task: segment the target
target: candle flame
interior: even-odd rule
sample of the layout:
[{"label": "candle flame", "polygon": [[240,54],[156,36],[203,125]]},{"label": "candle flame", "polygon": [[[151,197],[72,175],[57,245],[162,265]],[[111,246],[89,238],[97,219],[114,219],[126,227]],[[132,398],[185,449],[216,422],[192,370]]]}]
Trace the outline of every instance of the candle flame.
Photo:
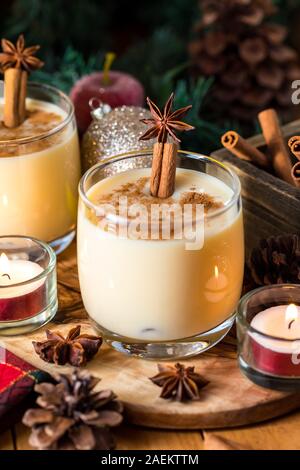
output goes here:
[{"label": "candle flame", "polygon": [[0,272],[3,273],[7,273],[9,270],[9,260],[5,253],[2,253],[0,257]]},{"label": "candle flame", "polygon": [[296,305],[295,304],[291,304],[287,307],[286,312],[286,321],[289,323],[297,320],[298,318],[298,309]]},{"label": "candle flame", "polygon": [[218,266],[215,266],[214,269],[214,274],[216,278],[219,278],[219,271]]}]

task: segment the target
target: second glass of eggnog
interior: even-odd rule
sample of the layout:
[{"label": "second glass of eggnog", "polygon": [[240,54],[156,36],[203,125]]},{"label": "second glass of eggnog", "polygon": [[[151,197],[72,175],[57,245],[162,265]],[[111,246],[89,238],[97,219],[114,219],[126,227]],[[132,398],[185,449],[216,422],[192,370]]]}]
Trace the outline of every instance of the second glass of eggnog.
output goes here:
[{"label": "second glass of eggnog", "polygon": [[[151,152],[145,151],[122,156],[97,165],[90,169],[81,180],[78,219],[78,260],[81,291],[86,310],[109,344],[120,351],[141,357],[155,359],[168,359],[191,356],[208,349],[222,339],[232,326],[235,311],[241,292],[244,263],[244,243],[240,185],[237,176],[221,163],[205,156],[179,151],[175,191],[172,197],[164,200],[150,196],[149,182],[151,171]],[[185,231],[186,222],[192,220],[189,230]],[[168,230],[163,226],[167,222]]]},{"label": "second glass of eggnog", "polygon": [[68,97],[55,88],[41,84],[29,83],[26,102],[26,119],[20,126],[12,129],[4,126],[3,119],[4,102],[3,97],[3,82],[0,82],[0,235],[20,235],[34,237],[50,243],[57,253],[63,250],[74,238],[77,218],[78,184],[80,177],[80,159],[78,138],[73,106]]}]

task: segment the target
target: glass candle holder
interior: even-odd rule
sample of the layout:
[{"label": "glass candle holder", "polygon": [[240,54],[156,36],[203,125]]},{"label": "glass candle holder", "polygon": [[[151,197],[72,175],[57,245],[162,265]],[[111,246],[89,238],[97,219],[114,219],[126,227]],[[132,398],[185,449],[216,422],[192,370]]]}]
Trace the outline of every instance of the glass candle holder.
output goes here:
[{"label": "glass candle holder", "polygon": [[[96,165],[83,176],[80,185],[80,197],[78,219],[78,256],[79,276],[82,296],[86,310],[109,344],[116,349],[128,354],[151,359],[169,359],[194,355],[206,350],[222,339],[232,326],[241,290],[244,260],[243,227],[239,179],[228,168],[211,158],[183,151],[179,152],[177,178],[198,185],[212,185],[212,190],[220,187],[230,195],[225,204],[204,217],[203,245],[193,249],[188,248],[184,238],[161,239],[160,235],[155,239],[135,238],[122,233],[121,227],[130,228],[132,218],[108,211],[103,218],[99,213],[99,205],[92,201],[91,194],[100,186],[109,192],[111,183],[117,178],[118,184],[126,183],[129,174],[149,178],[151,173],[152,151],[142,151],[124,155]],[[117,221],[121,230],[113,233],[112,224]],[[108,227],[103,228],[102,222],[108,222]],[[155,226],[151,220],[151,229]]]},{"label": "glass candle holder", "polygon": [[0,335],[7,336],[25,334],[40,327],[52,319],[56,313],[58,304],[57,297],[56,268],[56,256],[51,247],[45,243],[31,238],[19,236],[0,237]]},{"label": "glass candle holder", "polygon": [[282,391],[294,391],[300,389],[300,285],[281,284],[263,287],[246,294],[241,300],[238,307],[237,325],[238,341],[238,359],[241,370],[253,382],[264,387]]},{"label": "glass candle holder", "polygon": [[77,216],[78,184],[80,177],[80,161],[79,146],[73,105],[67,96],[55,88],[43,84],[29,83],[26,102],[27,118],[23,124],[15,129],[7,129],[2,122],[4,84],[0,81],[0,235],[15,234],[40,239],[49,243],[58,254],[69,245],[74,237]]}]

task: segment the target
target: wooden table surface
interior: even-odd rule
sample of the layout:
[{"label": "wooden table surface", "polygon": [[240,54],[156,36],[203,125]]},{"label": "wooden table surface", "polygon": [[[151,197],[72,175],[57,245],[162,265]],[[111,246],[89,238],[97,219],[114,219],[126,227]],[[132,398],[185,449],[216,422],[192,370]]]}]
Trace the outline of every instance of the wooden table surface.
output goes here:
[{"label": "wooden table surface", "polygon": [[[249,427],[228,430],[203,432],[188,432],[162,431],[146,429],[139,427],[124,425],[115,433],[117,440],[117,450],[199,450],[204,449],[205,443],[205,439],[209,433],[228,438],[237,442],[248,448],[259,450],[300,450],[300,412],[295,414],[263,424]],[[25,450],[30,449],[28,442],[28,429],[20,423],[12,429],[0,435],[0,450]]]},{"label": "wooden table surface", "polygon": [[[205,440],[209,434],[211,434],[233,440],[246,448],[261,450],[300,450],[300,411],[288,416],[261,424],[227,430],[207,431],[161,431],[126,425],[121,426],[115,433],[116,437],[118,450],[200,450],[205,448]],[[25,450],[30,449],[28,442],[29,429],[20,423],[13,428],[0,435],[0,450]],[[74,251],[74,244],[63,256],[66,260]]]}]

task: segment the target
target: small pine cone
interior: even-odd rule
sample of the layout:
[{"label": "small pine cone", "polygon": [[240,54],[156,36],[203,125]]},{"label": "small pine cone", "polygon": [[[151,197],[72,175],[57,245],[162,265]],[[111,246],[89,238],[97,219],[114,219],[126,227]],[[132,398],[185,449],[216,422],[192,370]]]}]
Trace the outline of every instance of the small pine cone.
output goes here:
[{"label": "small pine cone", "polygon": [[116,398],[115,394],[109,390],[102,390],[95,393],[94,389],[100,380],[92,376],[86,371],[75,370],[71,375],[58,375],[56,384],[46,382],[36,385],[35,390],[39,395],[36,402],[39,408],[27,410],[23,418],[23,423],[32,429],[29,441],[30,445],[41,450],[108,450],[114,448],[114,440],[109,428],[117,426],[122,422],[123,405]]},{"label": "small pine cone", "polygon": [[253,250],[247,263],[245,268],[244,291],[247,292],[254,288],[266,285],[287,283],[300,284],[300,237],[297,235],[283,235],[261,240],[259,246]]}]

